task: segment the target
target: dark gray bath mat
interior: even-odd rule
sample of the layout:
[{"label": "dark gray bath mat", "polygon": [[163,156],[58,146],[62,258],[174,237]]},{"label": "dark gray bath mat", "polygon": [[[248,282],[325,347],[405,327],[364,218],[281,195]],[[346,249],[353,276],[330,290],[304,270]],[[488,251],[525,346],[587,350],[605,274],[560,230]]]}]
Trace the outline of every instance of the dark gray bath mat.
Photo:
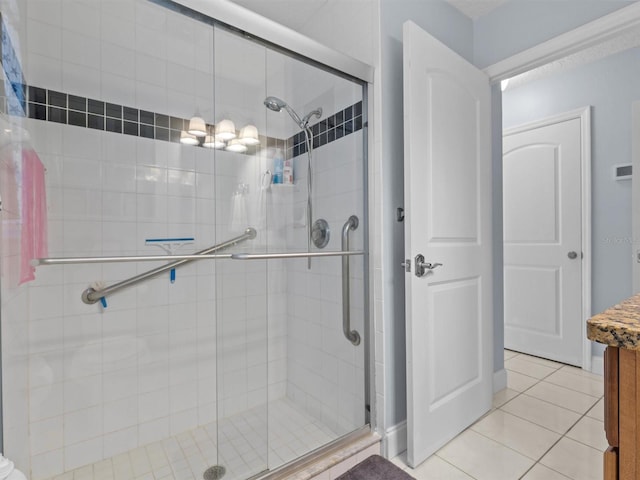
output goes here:
[{"label": "dark gray bath mat", "polygon": [[374,455],[369,457],[337,478],[336,480],[416,480],[399,468],[391,462],[378,455]]}]

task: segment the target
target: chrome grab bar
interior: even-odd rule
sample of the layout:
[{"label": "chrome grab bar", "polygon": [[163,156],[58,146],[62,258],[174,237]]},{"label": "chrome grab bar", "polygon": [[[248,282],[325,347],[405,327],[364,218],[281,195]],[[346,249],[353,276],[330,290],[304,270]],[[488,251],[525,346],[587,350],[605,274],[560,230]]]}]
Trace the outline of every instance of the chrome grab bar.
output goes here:
[{"label": "chrome grab bar", "polygon": [[332,251],[328,252],[312,252],[274,253],[255,254],[245,253],[238,253],[230,254],[230,258],[237,260],[249,260],[278,259],[301,258],[324,257],[341,256],[339,257],[351,256],[364,255],[363,251]]},{"label": "chrome grab bar", "polygon": [[81,296],[83,302],[87,304],[92,304],[98,302],[102,298],[122,289],[158,275],[182,265],[192,262],[209,254],[229,247],[246,240],[255,238],[257,234],[255,229],[249,227],[245,230],[244,234],[227,241],[197,252],[188,258],[177,260],[117,283],[100,290],[96,290],[90,287],[85,290]]},{"label": "chrome grab bar", "polygon": [[83,257],[49,258],[37,259],[31,263],[35,266],[42,265],[65,265],[83,263],[109,263],[139,261],[175,260],[164,265],[99,290],[88,287],[81,295],[82,301],[87,304],[94,304],[110,294],[137,283],[196,260],[207,259],[231,258],[231,254],[221,255],[209,255],[212,253],[229,247],[246,240],[255,238],[257,234],[256,230],[248,227],[243,234],[224,242],[189,255],[132,256],[114,257]]},{"label": "chrome grab bar", "polygon": [[[361,338],[359,334],[356,330],[351,330],[350,319],[350,279],[349,256],[344,254],[342,257],[342,300],[343,322],[343,332],[345,336],[352,344],[356,346],[360,344]],[[349,231],[357,229],[359,221],[357,216],[352,215],[343,226],[342,231],[342,236],[341,247],[343,252],[349,253]]]}]

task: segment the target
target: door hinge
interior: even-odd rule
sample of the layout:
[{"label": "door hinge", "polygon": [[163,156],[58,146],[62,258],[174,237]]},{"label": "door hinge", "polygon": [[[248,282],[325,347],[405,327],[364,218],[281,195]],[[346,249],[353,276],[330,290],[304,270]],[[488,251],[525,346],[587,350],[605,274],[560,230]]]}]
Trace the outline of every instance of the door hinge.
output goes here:
[{"label": "door hinge", "polygon": [[397,222],[403,222],[405,217],[404,213],[404,209],[402,207],[398,207],[396,211],[396,218]]}]

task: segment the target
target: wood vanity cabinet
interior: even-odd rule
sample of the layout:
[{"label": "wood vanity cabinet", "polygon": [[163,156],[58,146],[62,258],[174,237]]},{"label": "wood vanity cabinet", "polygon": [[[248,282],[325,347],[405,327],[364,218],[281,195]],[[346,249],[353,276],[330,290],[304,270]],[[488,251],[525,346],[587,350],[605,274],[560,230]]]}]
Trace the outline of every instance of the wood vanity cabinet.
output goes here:
[{"label": "wood vanity cabinet", "polygon": [[606,436],[609,446],[604,453],[604,480],[640,480],[640,452],[638,448],[640,444],[640,351],[608,346],[605,352],[605,398],[604,424]]},{"label": "wood vanity cabinet", "polygon": [[607,345],[604,357],[605,406],[604,415],[605,433],[609,446],[604,453],[604,480],[640,480],[640,292],[605,311],[592,317],[587,322],[587,337],[591,340]]}]

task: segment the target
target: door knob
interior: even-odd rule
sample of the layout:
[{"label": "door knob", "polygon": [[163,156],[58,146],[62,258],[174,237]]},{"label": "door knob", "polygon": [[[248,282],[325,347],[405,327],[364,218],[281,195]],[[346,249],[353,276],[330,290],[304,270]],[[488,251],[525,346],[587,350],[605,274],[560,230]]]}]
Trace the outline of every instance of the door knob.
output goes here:
[{"label": "door knob", "polygon": [[572,260],[577,258],[577,252],[573,251],[569,251],[567,255],[569,259],[573,259]]},{"label": "door knob", "polygon": [[415,258],[415,276],[420,277],[426,275],[427,271],[431,271],[439,266],[444,266],[440,263],[433,263],[425,262],[425,258],[422,254],[418,254]]}]

